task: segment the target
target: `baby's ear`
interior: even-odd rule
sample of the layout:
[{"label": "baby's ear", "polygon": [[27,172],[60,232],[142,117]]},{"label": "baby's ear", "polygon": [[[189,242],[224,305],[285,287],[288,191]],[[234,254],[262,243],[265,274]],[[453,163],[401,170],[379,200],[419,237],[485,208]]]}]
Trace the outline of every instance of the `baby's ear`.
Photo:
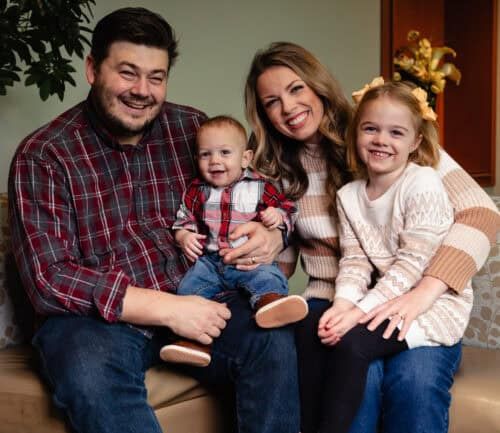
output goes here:
[{"label": "baby's ear", "polygon": [[241,164],[243,169],[246,169],[250,164],[253,158],[254,154],[252,150],[248,149],[244,151],[242,157],[242,162]]}]

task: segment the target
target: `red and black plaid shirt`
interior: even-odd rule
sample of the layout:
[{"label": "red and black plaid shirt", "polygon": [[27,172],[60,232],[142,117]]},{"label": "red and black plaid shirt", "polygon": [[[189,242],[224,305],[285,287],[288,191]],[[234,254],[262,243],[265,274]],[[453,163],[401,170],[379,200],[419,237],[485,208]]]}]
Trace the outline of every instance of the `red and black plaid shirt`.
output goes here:
[{"label": "red and black plaid shirt", "polygon": [[173,227],[174,231],[181,228],[207,235],[206,239],[202,242],[206,251],[213,252],[225,248],[238,246],[241,242],[247,240],[246,236],[234,241],[229,241],[229,236],[237,226],[250,221],[260,221],[260,212],[270,207],[276,208],[281,214],[284,222],[279,227],[287,235],[292,232],[297,210],[294,203],[286,198],[284,194],[280,192],[274,184],[267,180],[260,174],[247,168],[242,173],[239,179],[226,187],[213,187],[201,178],[194,179],[185,193]]},{"label": "red and black plaid shirt", "polygon": [[123,296],[128,284],[164,291],[174,292],[188,265],[177,250],[170,230],[186,186],[194,175],[193,150],[196,131],[207,116],[192,108],[165,102],[158,118],[137,145],[119,145],[100,123],[87,99],[32,134],[21,143],[13,160],[9,180],[9,195],[15,256],[26,291],[37,312],[44,315],[69,313],[101,316],[109,322],[117,321],[121,314]]}]

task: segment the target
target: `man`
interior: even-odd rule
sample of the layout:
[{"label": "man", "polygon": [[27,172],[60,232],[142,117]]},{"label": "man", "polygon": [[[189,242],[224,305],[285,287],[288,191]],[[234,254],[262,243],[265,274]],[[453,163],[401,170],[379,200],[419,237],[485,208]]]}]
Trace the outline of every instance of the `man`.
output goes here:
[{"label": "man", "polygon": [[[160,432],[161,428],[146,400],[144,374],[149,367],[160,362],[158,349],[176,335],[214,345],[212,361],[207,368],[188,370],[196,377],[211,385],[234,387],[237,394],[236,408],[240,431],[260,433],[296,433],[298,429],[298,396],[293,335],[290,329],[260,330],[255,327],[247,301],[236,296],[226,296],[221,304],[194,296],[176,296],[175,289],[188,266],[175,246],[170,229],[184,189],[194,173],[192,151],[196,130],[207,116],[195,109],[165,102],[168,73],[177,56],[175,37],[169,24],[161,17],[143,8],[123,8],[100,20],[94,31],[91,52],[86,61],[86,75],[91,88],[88,98],[26,138],[16,152],[9,177],[10,206],[16,259],[27,293],[37,312],[47,318],[32,340],[40,355],[42,371],[53,391],[54,401],[67,415],[76,432]],[[249,270],[257,263],[270,262],[282,245],[282,232],[268,231],[257,223],[249,223],[236,230],[233,237],[249,236],[246,244],[232,251],[224,251],[225,261]]]}]

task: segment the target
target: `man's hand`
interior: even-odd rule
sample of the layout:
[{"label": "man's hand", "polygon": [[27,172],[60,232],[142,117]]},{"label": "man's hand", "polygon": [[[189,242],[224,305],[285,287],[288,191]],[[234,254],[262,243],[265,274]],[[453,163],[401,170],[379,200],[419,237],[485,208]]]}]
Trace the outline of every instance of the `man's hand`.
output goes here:
[{"label": "man's hand", "polygon": [[231,240],[239,238],[246,235],[249,239],[242,245],[233,249],[223,249],[219,251],[220,255],[224,258],[224,262],[228,264],[234,264],[239,270],[253,270],[260,264],[271,264],[283,247],[281,231],[277,229],[271,230],[266,229],[261,223],[255,222],[249,222],[237,227],[230,235]]},{"label": "man's hand", "polygon": [[124,297],[122,310],[121,321],[139,325],[145,325],[164,326],[169,328],[178,335],[205,344],[210,344],[214,338],[218,337],[226,325],[226,321],[232,316],[226,305],[197,296],[181,296],[154,290],[129,286]]},{"label": "man's hand", "polygon": [[226,305],[211,301],[198,296],[176,296],[175,306],[171,308],[167,319],[168,327],[176,334],[182,337],[197,341],[206,345],[212,343],[213,339],[220,336],[221,330],[225,328],[227,320],[232,316]]},{"label": "man's hand", "polygon": [[175,232],[175,238],[177,242],[188,259],[193,262],[197,260],[197,258],[203,254],[203,246],[200,241],[206,238],[206,235],[195,233],[184,229],[180,229]]},{"label": "man's hand", "polygon": [[369,323],[367,328],[372,331],[376,329],[381,323],[389,318],[390,322],[382,336],[388,339],[395,329],[402,321],[403,325],[398,335],[398,341],[404,340],[412,322],[421,314],[428,310],[433,304],[448,288],[444,282],[431,276],[426,276],[410,291],[398,297],[388,301],[382,304],[365,314],[359,323]]}]

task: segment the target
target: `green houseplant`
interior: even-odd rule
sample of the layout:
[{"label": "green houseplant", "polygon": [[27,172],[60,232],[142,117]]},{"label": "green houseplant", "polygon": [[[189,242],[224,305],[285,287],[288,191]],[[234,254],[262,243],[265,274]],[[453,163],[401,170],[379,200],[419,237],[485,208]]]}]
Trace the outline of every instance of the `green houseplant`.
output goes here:
[{"label": "green houseplant", "polygon": [[27,86],[36,84],[39,90],[40,99],[45,100],[54,93],[63,101],[66,84],[76,85],[71,74],[76,71],[71,65],[71,57],[75,54],[82,59],[84,55],[84,44],[90,45],[87,35],[91,35],[91,30],[84,25],[89,23],[92,17],[91,5],[95,4],[95,0],[0,0],[0,95],[6,95],[8,87],[21,81],[21,72],[25,77],[24,84]]}]

